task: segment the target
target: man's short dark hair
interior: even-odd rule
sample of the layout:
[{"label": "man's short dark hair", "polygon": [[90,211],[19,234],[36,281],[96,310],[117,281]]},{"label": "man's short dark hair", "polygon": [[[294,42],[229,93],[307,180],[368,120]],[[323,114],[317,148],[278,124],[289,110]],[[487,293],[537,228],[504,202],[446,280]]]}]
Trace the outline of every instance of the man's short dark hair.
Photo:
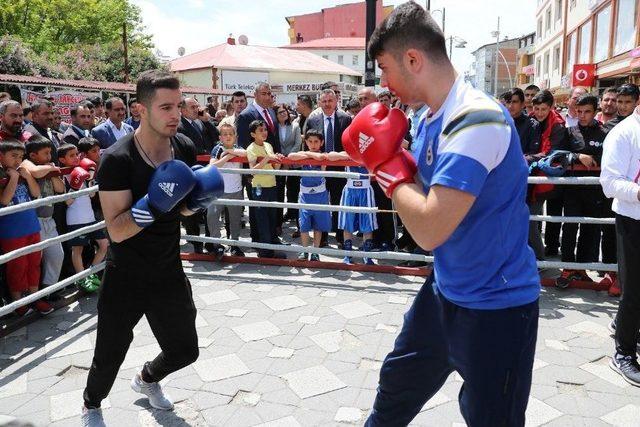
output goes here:
[{"label": "man's short dark hair", "polygon": [[46,138],[37,134],[33,134],[25,144],[26,156],[28,156],[32,153],[36,153],[43,149],[48,148],[53,148],[52,142]]},{"label": "man's short dark hair", "polygon": [[510,102],[512,97],[512,91],[510,90],[508,90],[499,95],[499,99],[508,102]]},{"label": "man's short dark hair", "polygon": [[76,117],[77,113],[80,108],[86,108],[90,110],[95,108],[93,104],[89,101],[85,100],[77,104],[73,105],[70,109],[70,114],[72,117]]},{"label": "man's short dark hair", "polygon": [[77,146],[69,143],[67,143],[60,145],[57,149],[57,155],[59,159],[65,157],[67,153],[74,149],[75,149],[79,148]]},{"label": "man's short dark hair", "polygon": [[382,97],[389,97],[389,99],[392,99],[392,95],[390,91],[388,90],[384,90],[378,94],[377,97],[379,100]]},{"label": "man's short dark hair", "polygon": [[29,106],[23,107],[23,115],[26,116],[33,111],[30,105]]},{"label": "man's short dark hair", "polygon": [[616,87],[610,87],[606,89],[605,89],[603,93],[603,95],[604,97],[604,94],[613,93],[617,96],[618,92],[618,88]]},{"label": "man's short dark hair", "polygon": [[36,112],[37,111],[44,106],[53,107],[53,103],[52,102],[45,99],[37,99],[33,102],[32,102],[30,107],[32,112]]},{"label": "man's short dark hair", "polygon": [[79,140],[77,144],[78,151],[81,153],[86,153],[96,146],[99,146],[99,141],[96,139],[92,137],[84,137],[80,139]]},{"label": "man's short dark hair", "polygon": [[637,85],[632,83],[626,83],[617,88],[617,92],[618,96],[630,96],[637,102],[640,97],[640,91]]},{"label": "man's short dark hair", "polygon": [[113,106],[114,103],[119,101],[124,103],[122,99],[118,97],[112,97],[108,99],[107,99],[105,103],[105,108],[106,110],[110,110],[114,107]]},{"label": "man's short dark hair", "polygon": [[549,107],[553,107],[554,103],[554,97],[552,93],[548,90],[544,90],[536,94],[532,100],[532,104],[535,105],[545,104],[549,106]]},{"label": "man's short dark hair", "polygon": [[510,92],[510,96],[509,100],[513,100],[511,99],[515,96],[517,96],[520,102],[524,102],[525,98],[524,91],[521,89],[517,87],[515,88],[513,88]]},{"label": "man's short dark hair", "polygon": [[594,111],[596,111],[598,107],[598,97],[587,93],[579,97],[577,101],[576,102],[576,106],[582,106],[589,105],[593,106]]},{"label": "man's short dark hair", "polygon": [[22,142],[15,140],[2,140],[4,141],[0,141],[0,153],[4,154],[10,151],[18,150],[23,152],[24,154],[25,150],[25,146]]},{"label": "man's short dark hair", "polygon": [[323,90],[328,89],[332,89],[333,86],[337,86],[337,83],[332,81],[328,81],[322,84],[320,89]]},{"label": "man's short dark hair", "polygon": [[262,120],[253,120],[249,125],[249,133],[255,133],[256,129],[257,129],[260,127],[265,126],[266,128],[265,122]]},{"label": "man's short dark hair", "polygon": [[13,100],[5,100],[7,101],[0,102],[0,114],[5,114],[7,110],[10,106],[14,106],[21,107],[19,103],[17,101]]},{"label": "man's short dark hair", "polygon": [[246,98],[246,93],[242,91],[236,91],[232,93],[232,98],[235,97],[242,97]]},{"label": "man's short dark hair", "polygon": [[130,98],[130,100],[128,102],[128,106],[130,109],[132,105],[138,102],[136,98],[134,97],[135,98]]},{"label": "man's short dark hair", "polygon": [[91,102],[94,107],[95,108],[103,105],[103,102],[101,97],[99,96],[95,96],[87,98],[88,101]]},{"label": "man's short dark hair", "polygon": [[525,91],[528,91],[533,90],[537,92],[540,92],[540,88],[536,85],[533,84],[529,85],[525,88]]},{"label": "man's short dark hair", "polygon": [[139,74],[136,86],[136,97],[140,103],[149,106],[155,95],[155,92],[159,89],[165,89],[178,90],[180,87],[180,80],[168,72],[161,70],[148,70]]},{"label": "man's short dark hair", "polygon": [[322,141],[324,141],[324,136],[322,132],[316,129],[308,129],[305,133],[304,138],[305,142],[308,138],[312,137],[316,137]]},{"label": "man's short dark hair", "polygon": [[309,109],[313,109],[313,102],[310,96],[302,94],[297,97],[297,100],[306,105]]},{"label": "man's short dark hair", "polygon": [[409,47],[421,50],[434,62],[442,62],[448,59],[444,34],[428,12],[416,3],[411,1],[398,6],[378,26],[373,33],[368,45],[368,51],[371,58],[375,58],[384,52],[391,53],[398,61]]}]

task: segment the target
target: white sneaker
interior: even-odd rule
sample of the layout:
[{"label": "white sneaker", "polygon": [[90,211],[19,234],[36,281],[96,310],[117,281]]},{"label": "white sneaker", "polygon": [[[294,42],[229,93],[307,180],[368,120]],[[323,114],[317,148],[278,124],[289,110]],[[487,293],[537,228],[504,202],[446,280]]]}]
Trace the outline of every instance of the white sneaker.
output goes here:
[{"label": "white sneaker", "polygon": [[161,388],[160,384],[156,382],[152,383],[147,383],[141,379],[140,373],[138,373],[131,379],[131,386],[134,391],[144,394],[148,397],[150,405],[154,408],[162,410],[174,410],[174,405],[168,396],[165,396]]},{"label": "white sneaker", "polygon": [[103,417],[102,413],[101,408],[89,409],[83,405],[81,419],[81,423],[82,427],[106,427]]}]

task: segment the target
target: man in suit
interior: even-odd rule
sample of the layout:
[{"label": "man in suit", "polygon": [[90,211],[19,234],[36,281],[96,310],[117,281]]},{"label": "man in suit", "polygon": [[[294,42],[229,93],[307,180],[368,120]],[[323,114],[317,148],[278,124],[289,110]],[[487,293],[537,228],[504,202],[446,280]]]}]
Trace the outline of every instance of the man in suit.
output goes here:
[{"label": "man in suit", "polygon": [[51,129],[53,125],[53,104],[47,100],[36,100],[31,104],[32,112],[32,119],[31,123],[25,126],[24,130],[34,135],[37,134],[45,138],[51,142],[53,147],[52,158],[54,158],[56,148],[59,147],[61,139],[61,135],[57,132]]},{"label": "man in suit", "polygon": [[[343,151],[342,140],[342,133],[348,127],[352,120],[350,116],[343,111],[338,109],[337,98],[335,92],[331,89],[324,89],[321,94],[319,102],[320,108],[320,114],[312,113],[307,120],[307,129],[315,129],[323,133],[325,140],[324,146],[325,152],[329,152],[334,151],[339,152]],[[331,205],[340,205],[341,193],[347,181],[343,178],[327,178],[326,181],[330,196]],[[341,246],[343,240],[342,231],[337,229],[337,212],[332,212],[332,228],[336,233],[336,239]],[[328,167],[327,170],[344,170],[344,168],[338,167]],[[323,235],[323,240],[326,247],[326,240]]]},{"label": "man in suit", "polygon": [[219,122],[218,128],[224,124],[229,124],[235,127],[236,120],[239,114],[246,109],[247,105],[247,100],[245,92],[241,91],[237,91],[232,94],[231,104],[234,112],[230,115],[228,115]]},{"label": "man in suit", "polygon": [[[255,86],[254,97],[254,102],[246,107],[236,118],[237,142],[241,148],[246,149],[252,142],[250,135],[249,128],[250,123],[255,120],[261,120],[265,123],[268,133],[266,141],[271,144],[275,153],[280,153],[281,151],[277,127],[277,122],[275,114],[273,110],[273,98],[269,83],[264,82],[260,82]],[[253,241],[258,241],[257,231],[258,229],[255,214],[255,208],[249,208],[250,235]],[[246,191],[249,199],[252,199],[251,183],[248,177],[244,181]]]},{"label": "man in suit", "polygon": [[98,140],[101,149],[106,149],[112,145],[121,138],[135,131],[132,127],[124,122],[126,111],[125,104],[122,99],[116,97],[112,97],[105,102],[105,106],[108,118],[105,122],[97,126],[91,131],[91,135]]},{"label": "man in suit", "polygon": [[297,96],[296,109],[298,116],[294,121],[294,123],[297,123],[300,130],[302,137],[306,133],[307,127],[307,120],[310,115],[313,111],[313,103],[310,96],[305,94]]},{"label": "man in suit", "polygon": [[204,112],[201,108],[197,100],[189,97],[184,99],[181,104],[181,121],[178,126],[178,133],[182,133],[194,142],[198,154],[206,154],[210,153],[213,147],[219,138],[219,133],[215,127],[207,120],[201,120],[200,118]]},{"label": "man in suit", "polygon": [[64,143],[69,143],[77,146],[79,140],[84,137],[90,136],[90,130],[93,125],[93,104],[85,100],[71,107],[70,112],[72,123],[63,134],[62,137]]}]

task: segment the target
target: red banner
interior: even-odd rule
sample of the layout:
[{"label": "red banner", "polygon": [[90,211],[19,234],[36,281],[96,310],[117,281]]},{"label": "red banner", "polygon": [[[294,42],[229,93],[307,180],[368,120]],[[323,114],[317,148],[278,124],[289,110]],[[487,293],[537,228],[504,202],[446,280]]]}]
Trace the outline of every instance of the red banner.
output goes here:
[{"label": "red banner", "polygon": [[593,87],[595,83],[596,64],[576,64],[573,66],[572,83],[573,87],[579,86],[588,87]]}]

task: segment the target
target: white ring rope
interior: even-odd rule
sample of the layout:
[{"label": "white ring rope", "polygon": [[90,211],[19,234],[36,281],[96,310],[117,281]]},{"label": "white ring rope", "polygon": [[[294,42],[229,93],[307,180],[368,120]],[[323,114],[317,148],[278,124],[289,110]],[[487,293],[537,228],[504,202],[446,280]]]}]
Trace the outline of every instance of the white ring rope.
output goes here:
[{"label": "white ring rope", "polygon": [[529,176],[527,180],[528,184],[546,184],[569,185],[595,185],[599,186],[600,182],[599,177],[558,177],[536,176]]},{"label": "white ring rope", "polygon": [[584,217],[579,216],[579,217],[550,216],[538,215],[530,215],[530,221],[542,222],[559,223],[591,224],[606,225],[615,225],[615,218],[606,218]]},{"label": "white ring rope", "polygon": [[44,240],[34,244],[20,248],[2,255],[0,255],[0,265],[8,262],[12,260],[31,253],[40,251],[48,247],[71,239],[100,229],[105,228],[105,221],[100,222],[84,227],[65,234],[60,235],[49,239]]},{"label": "white ring rope", "polygon": [[18,308],[31,303],[74,283],[78,280],[105,269],[106,262],[102,262],[72,276],[29,295],[0,308],[0,316],[3,316],[12,312]]},{"label": "white ring rope", "polygon": [[26,210],[48,205],[76,198],[94,193],[98,191],[98,186],[97,185],[84,189],[63,194],[51,196],[34,200],[29,202],[19,204],[6,207],[0,209],[0,216],[8,215],[14,213]]},{"label": "white ring rope", "polygon": [[358,207],[318,204],[289,203],[281,202],[262,201],[243,199],[244,200],[232,199],[217,199],[212,202],[212,205],[233,206],[263,207],[274,208],[285,208],[302,209],[318,211],[363,213],[371,214],[376,213],[396,213],[396,211],[390,210],[383,210],[373,207]]},{"label": "white ring rope", "polygon": [[233,169],[229,168],[220,168],[220,173],[250,175],[264,175],[287,176],[314,177],[344,178],[348,178],[361,180],[368,179],[372,175],[349,172],[333,171],[300,170],[294,169],[277,170],[265,169],[241,169],[237,168]]}]

